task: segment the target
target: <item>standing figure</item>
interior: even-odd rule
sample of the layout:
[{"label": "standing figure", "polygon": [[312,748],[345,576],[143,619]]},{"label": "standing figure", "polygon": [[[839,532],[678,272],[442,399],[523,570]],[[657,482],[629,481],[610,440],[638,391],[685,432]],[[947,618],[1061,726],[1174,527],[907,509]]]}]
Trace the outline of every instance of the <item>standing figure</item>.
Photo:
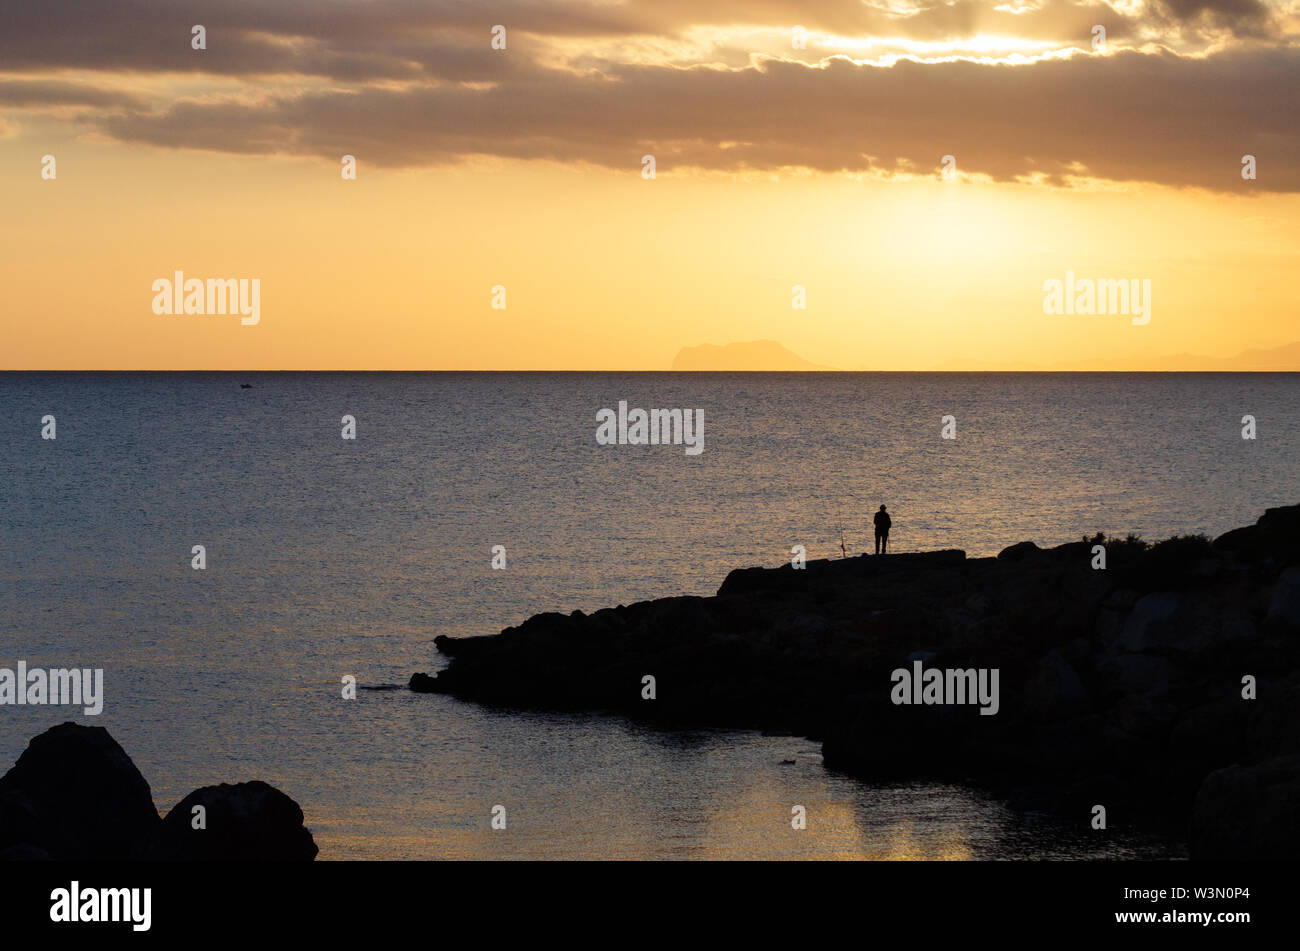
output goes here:
[{"label": "standing figure", "polygon": [[886,507],[883,503],[874,517],[875,535],[875,550],[877,555],[885,553],[887,548],[888,538],[892,520],[886,511]]}]

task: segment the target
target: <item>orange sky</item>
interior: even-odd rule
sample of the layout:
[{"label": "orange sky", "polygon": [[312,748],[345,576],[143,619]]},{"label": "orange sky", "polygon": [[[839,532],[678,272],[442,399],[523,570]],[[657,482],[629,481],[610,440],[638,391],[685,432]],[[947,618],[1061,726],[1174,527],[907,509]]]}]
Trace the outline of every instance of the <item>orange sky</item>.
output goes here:
[{"label": "orange sky", "polygon": [[[111,20],[115,43],[75,44],[82,21],[16,23],[0,43],[0,170],[7,329],[2,368],[666,369],[682,346],[773,338],[812,362],[848,369],[1169,368],[1172,355],[1223,356],[1300,341],[1300,138],[1294,6],[1203,7],[1194,22],[1159,17],[1160,6],[972,5],[971,25],[939,22],[944,8],[919,5],[898,32],[857,4],[827,4],[825,28],[795,7],[717,4],[726,25],[703,24],[689,5],[506,4],[480,26],[449,5],[369,2],[370,19],[352,20],[357,4],[196,5],[138,34]],[[245,327],[236,316],[155,315],[153,282],[180,270],[188,277],[259,279],[260,322]],[[1076,277],[1150,280],[1152,318],[1044,314],[1044,281]],[[1112,23],[1108,48],[1092,51],[1088,19]],[[505,51],[489,48],[493,17],[514,27]],[[190,50],[188,24],[208,19],[207,51]],[[807,50],[788,49],[792,21],[810,33]],[[1258,179],[1241,180],[1240,155],[1257,154]],[[344,152],[357,156],[356,181],[339,176]],[[657,177],[643,179],[641,156],[656,155]],[[57,178],[41,178],[44,155],[56,156]],[[793,286],[806,287],[807,309],[791,307]],[[493,286],[506,287],[506,309],[491,308]],[[939,174],[943,154],[956,159],[952,181]],[[1020,28],[988,35],[980,21]]]}]

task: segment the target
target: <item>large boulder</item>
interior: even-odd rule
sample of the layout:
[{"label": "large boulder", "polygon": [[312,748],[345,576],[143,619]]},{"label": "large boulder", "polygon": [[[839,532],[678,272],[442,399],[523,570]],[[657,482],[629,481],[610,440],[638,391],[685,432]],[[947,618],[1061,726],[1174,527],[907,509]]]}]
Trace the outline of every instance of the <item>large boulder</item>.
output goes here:
[{"label": "large boulder", "polygon": [[1153,592],[1138,599],[1126,621],[1119,642],[1121,647],[1132,652],[1139,652],[1176,643],[1180,635],[1179,628],[1170,623],[1181,604],[1180,596],[1172,592]]},{"label": "large boulder", "polygon": [[1223,860],[1293,860],[1300,849],[1300,756],[1292,755],[1272,759],[1253,766],[1232,766],[1215,771],[1205,778],[1196,795],[1191,827],[1191,854],[1194,859]]},{"label": "large boulder", "polygon": [[1042,551],[1033,541],[1024,541],[1005,548],[998,553],[997,560],[1011,562],[1018,562],[1034,556],[1041,555]]},{"label": "large boulder", "polygon": [[1300,553],[1300,504],[1268,509],[1255,525],[1232,530],[1214,540],[1214,548],[1233,553],[1237,558],[1246,561],[1294,564]]},{"label": "large boulder", "polygon": [[1166,657],[1148,654],[1121,654],[1103,659],[1098,666],[1098,670],[1108,687],[1122,695],[1157,695],[1166,693],[1180,685],[1178,668]]},{"label": "large boulder", "polygon": [[1257,520],[1257,526],[1265,531],[1294,540],[1300,533],[1300,505],[1292,505],[1265,509],[1265,513]]},{"label": "large boulder", "polygon": [[[223,784],[201,788],[189,794],[171,810],[163,821],[153,857],[169,860],[215,860],[312,861],[319,850],[305,825],[303,811],[291,797],[261,780],[235,784]],[[203,828],[197,828],[195,806],[202,806]]]},{"label": "large boulder", "polygon": [[1258,699],[1233,701],[1249,711],[1250,717],[1247,741],[1250,759],[1263,759],[1286,754],[1300,754],[1300,671],[1294,671],[1284,680],[1260,679]]},{"label": "large boulder", "polygon": [[1294,629],[1300,629],[1300,565],[1289,567],[1284,571],[1273,589],[1269,604],[1268,620]]},{"label": "large boulder", "polygon": [[1074,668],[1056,649],[1052,649],[1038,664],[1034,675],[1026,685],[1026,711],[1037,720],[1044,721],[1064,720],[1086,715],[1091,712],[1092,706],[1087,692]]},{"label": "large boulder", "polygon": [[1168,752],[1171,768],[1192,782],[1197,782],[1211,771],[1240,760],[1247,747],[1247,730],[1252,710],[1252,702],[1229,696],[1225,698],[1181,711],[1170,733]]},{"label": "large boulder", "polygon": [[68,722],[51,728],[33,739],[12,769],[0,781],[0,852],[11,858],[44,856],[56,860],[122,860],[140,857],[161,824],[147,782],[122,748],[105,729]]}]

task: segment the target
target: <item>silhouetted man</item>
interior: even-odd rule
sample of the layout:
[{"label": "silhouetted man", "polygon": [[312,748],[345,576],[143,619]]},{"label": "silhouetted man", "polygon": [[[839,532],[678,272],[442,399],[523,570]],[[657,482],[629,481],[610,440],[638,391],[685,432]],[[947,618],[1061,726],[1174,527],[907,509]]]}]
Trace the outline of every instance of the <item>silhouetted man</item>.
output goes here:
[{"label": "silhouetted man", "polygon": [[883,503],[874,517],[875,535],[875,548],[877,556],[886,552],[889,532],[891,525],[891,519],[886,511],[886,507]]}]

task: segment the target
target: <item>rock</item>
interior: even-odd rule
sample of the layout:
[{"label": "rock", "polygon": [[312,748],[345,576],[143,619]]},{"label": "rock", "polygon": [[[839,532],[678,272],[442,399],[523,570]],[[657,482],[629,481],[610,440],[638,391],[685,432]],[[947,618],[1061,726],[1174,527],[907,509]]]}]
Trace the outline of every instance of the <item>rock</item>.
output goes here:
[{"label": "rock", "polygon": [[1267,618],[1271,622],[1280,623],[1293,629],[1300,628],[1300,564],[1286,569],[1274,586],[1269,605]]},{"label": "rock", "polygon": [[1106,609],[1126,612],[1131,611],[1139,596],[1138,592],[1126,587],[1119,587],[1111,590],[1101,603],[1101,607]]},{"label": "rock", "polygon": [[[204,787],[189,794],[171,810],[163,821],[153,857],[168,860],[312,861],[318,852],[310,831],[303,826],[303,811],[291,797],[261,780]],[[194,829],[194,806],[204,806],[206,828]]]},{"label": "rock", "polygon": [[51,728],[33,739],[13,767],[0,781],[0,850],[20,855],[41,852],[56,860],[127,860],[139,857],[160,825],[148,783],[106,729],[67,722]]},{"label": "rock", "polygon": [[1139,652],[1168,643],[1177,633],[1168,622],[1181,605],[1181,599],[1178,594],[1170,592],[1155,592],[1139,598],[1124,625],[1119,642],[1122,648],[1131,652]]},{"label": "rock", "polygon": [[1255,525],[1231,530],[1213,541],[1215,549],[1230,553],[1240,561],[1256,563],[1270,563],[1295,564],[1300,557],[1300,505],[1267,509]]},{"label": "rock", "polygon": [[1257,544],[1263,535],[1257,526],[1247,526],[1233,529],[1216,538],[1213,543],[1215,548],[1227,551],[1243,551]]},{"label": "rock", "polygon": [[1249,616],[1241,614],[1225,614],[1222,618],[1214,640],[1216,644],[1230,644],[1234,642],[1252,639],[1258,634],[1255,624]]},{"label": "rock", "polygon": [[1286,681],[1261,680],[1258,685],[1258,699],[1248,701],[1237,698],[1232,701],[1250,712],[1250,720],[1248,734],[1249,751],[1252,758],[1261,759],[1284,754],[1300,754],[1300,672],[1293,672]]},{"label": "rock", "polygon": [[1293,860],[1300,850],[1300,755],[1274,758],[1253,766],[1232,766],[1214,771],[1202,783],[1196,795],[1193,809],[1191,835],[1191,857],[1200,860]]},{"label": "rock", "polygon": [[1073,667],[1062,656],[1058,650],[1052,649],[1039,664],[1035,676],[1026,686],[1027,710],[1031,715],[1044,720],[1061,720],[1085,715],[1091,711],[1091,702],[1087,692]]},{"label": "rock", "polygon": [[408,683],[409,689],[415,692],[424,693],[429,693],[438,692],[435,685],[436,677],[422,672],[417,672],[413,674]]},{"label": "rock", "polygon": [[[149,786],[125,752],[104,728],[82,726],[68,721],[34,738],[13,768],[0,781],[0,861],[108,861],[173,859],[312,859],[318,852],[309,831],[302,827],[302,810],[287,796],[262,782],[207,787],[190,794],[163,820],[159,819]],[[191,807],[194,803],[207,806],[207,831],[190,830]]]},{"label": "rock", "polygon": [[1090,775],[1095,771],[1113,766],[1111,752],[1104,741],[1104,721],[1096,713],[1067,720],[1043,722],[1035,729],[1033,745],[1025,747],[1033,755],[1037,768],[1047,768],[1058,774],[1066,776]]},{"label": "rock", "polygon": [[1175,685],[1176,669],[1170,660],[1160,656],[1145,654],[1120,654],[1101,663],[1099,670],[1111,688],[1123,694],[1157,694],[1166,692]]},{"label": "rock", "polygon": [[953,727],[962,719],[961,713],[950,706],[891,706],[832,727],[823,740],[823,763],[828,768],[875,780],[892,780],[916,775],[918,771],[926,771],[929,775],[952,778],[960,772],[960,732]]},{"label": "rock", "polygon": [[1268,508],[1256,523],[1260,529],[1277,535],[1283,535],[1293,538],[1300,534],[1300,505]]},{"label": "rock", "polygon": [[1123,697],[1109,709],[1107,716],[1107,726],[1128,738],[1137,738],[1149,746],[1155,746],[1168,736],[1178,715],[1178,708],[1158,695],[1133,694]]},{"label": "rock", "polygon": [[827,630],[827,623],[824,617],[814,614],[802,614],[794,617],[789,623],[789,630],[794,633],[807,634],[820,634]]},{"label": "rock", "polygon": [[1061,544],[1046,550],[1055,560],[1079,566],[1090,566],[1093,558],[1093,543],[1085,541]]},{"label": "rock", "polygon": [[1173,769],[1180,771],[1183,777],[1197,783],[1210,771],[1241,758],[1247,743],[1247,725],[1251,709],[1249,702],[1228,698],[1183,712],[1171,732],[1168,753]]},{"label": "rock", "polygon": [[1017,562],[1041,553],[1041,549],[1032,541],[1023,541],[1003,549],[997,556],[998,561]]},{"label": "rock", "polygon": [[864,558],[823,559],[808,561],[803,569],[795,569],[788,563],[774,569],[758,567],[734,569],[727,575],[718,591],[718,596],[742,594],[753,591],[771,591],[803,592],[818,584],[873,579],[903,571],[941,571],[962,565],[966,560],[965,551],[957,549],[945,549],[931,552],[909,552]]}]

